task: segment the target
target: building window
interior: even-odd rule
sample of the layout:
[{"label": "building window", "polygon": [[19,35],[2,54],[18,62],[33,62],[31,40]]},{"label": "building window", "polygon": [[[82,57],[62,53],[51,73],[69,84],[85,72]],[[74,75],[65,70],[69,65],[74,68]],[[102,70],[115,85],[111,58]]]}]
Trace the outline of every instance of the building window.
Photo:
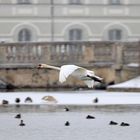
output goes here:
[{"label": "building window", "polygon": [[109,4],[114,5],[120,5],[121,3],[121,1],[119,0],[109,0]]},{"label": "building window", "polygon": [[19,31],[18,36],[18,41],[21,42],[26,42],[31,41],[31,36],[32,38],[31,31],[27,29],[23,29]]},{"label": "building window", "polygon": [[76,41],[81,40],[82,40],[82,30],[80,29],[71,29],[69,32],[69,40],[76,40],[74,41],[78,40]]},{"label": "building window", "polygon": [[17,0],[17,3],[20,4],[31,4],[31,0]]},{"label": "building window", "polygon": [[108,37],[110,41],[117,41],[122,40],[122,30],[118,29],[111,29],[108,34]]},{"label": "building window", "polygon": [[81,4],[81,0],[69,0],[69,4]]}]

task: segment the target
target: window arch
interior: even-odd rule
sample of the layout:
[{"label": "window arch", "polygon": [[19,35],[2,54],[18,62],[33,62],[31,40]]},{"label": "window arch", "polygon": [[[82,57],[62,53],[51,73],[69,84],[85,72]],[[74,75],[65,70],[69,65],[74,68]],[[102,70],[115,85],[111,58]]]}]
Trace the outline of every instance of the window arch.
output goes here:
[{"label": "window arch", "polygon": [[31,0],[17,0],[17,3],[20,4],[31,4]]},{"label": "window arch", "polygon": [[30,30],[25,28],[23,29],[21,29],[18,34],[18,41],[21,42],[27,42],[32,40],[32,34]]},{"label": "window arch", "polygon": [[108,39],[111,41],[118,41],[122,40],[122,30],[120,29],[110,29],[108,32]]},{"label": "window arch", "polygon": [[75,29],[77,28],[73,29],[70,29],[69,32],[69,40],[78,41],[78,40],[82,40],[83,36],[83,33],[81,29]]}]

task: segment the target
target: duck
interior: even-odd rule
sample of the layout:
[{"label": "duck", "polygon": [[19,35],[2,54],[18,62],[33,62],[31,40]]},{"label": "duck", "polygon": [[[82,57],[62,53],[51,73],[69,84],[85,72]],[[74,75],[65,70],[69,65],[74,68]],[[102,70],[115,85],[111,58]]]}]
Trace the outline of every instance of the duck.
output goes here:
[{"label": "duck", "polygon": [[21,114],[17,114],[15,117],[15,118],[20,119],[21,118]]},{"label": "duck", "polygon": [[122,126],[130,126],[130,124],[123,122],[119,125]]},{"label": "duck", "polygon": [[86,119],[95,119],[95,117],[90,115],[87,115]]},{"label": "duck", "polygon": [[109,125],[117,125],[119,123],[112,121],[110,121]]},{"label": "duck", "polygon": [[2,104],[5,105],[9,104],[9,101],[4,99],[3,101],[2,99]]},{"label": "duck", "polygon": [[70,124],[70,122],[68,121],[66,121],[65,126],[69,126]]},{"label": "duck", "polygon": [[21,99],[20,101],[20,98],[16,98],[15,101],[16,103],[20,103]]},{"label": "duck", "polygon": [[32,97],[27,97],[24,102],[27,103],[32,103],[33,102],[31,98]]},{"label": "duck", "polygon": [[24,124],[23,120],[21,120],[19,126],[25,126],[25,122]]},{"label": "duck", "polygon": [[67,107],[63,108],[66,110],[64,111],[69,111],[69,108]]},{"label": "duck", "polygon": [[96,97],[93,101],[94,103],[98,103],[99,99]]}]

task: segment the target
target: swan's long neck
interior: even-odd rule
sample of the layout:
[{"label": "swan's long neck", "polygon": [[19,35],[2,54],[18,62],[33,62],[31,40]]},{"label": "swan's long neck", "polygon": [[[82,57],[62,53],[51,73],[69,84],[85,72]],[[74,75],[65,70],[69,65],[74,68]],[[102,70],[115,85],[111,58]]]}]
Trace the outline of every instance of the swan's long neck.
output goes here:
[{"label": "swan's long neck", "polygon": [[53,69],[60,70],[60,68],[55,66],[47,65],[46,65],[43,67]]}]

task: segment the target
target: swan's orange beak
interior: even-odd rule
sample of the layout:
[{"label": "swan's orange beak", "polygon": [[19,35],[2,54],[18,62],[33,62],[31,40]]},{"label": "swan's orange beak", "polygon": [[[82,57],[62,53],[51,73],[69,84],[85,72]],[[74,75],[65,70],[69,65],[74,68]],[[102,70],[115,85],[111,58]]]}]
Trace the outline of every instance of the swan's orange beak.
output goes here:
[{"label": "swan's orange beak", "polygon": [[36,67],[39,69],[43,66],[40,64]]}]

